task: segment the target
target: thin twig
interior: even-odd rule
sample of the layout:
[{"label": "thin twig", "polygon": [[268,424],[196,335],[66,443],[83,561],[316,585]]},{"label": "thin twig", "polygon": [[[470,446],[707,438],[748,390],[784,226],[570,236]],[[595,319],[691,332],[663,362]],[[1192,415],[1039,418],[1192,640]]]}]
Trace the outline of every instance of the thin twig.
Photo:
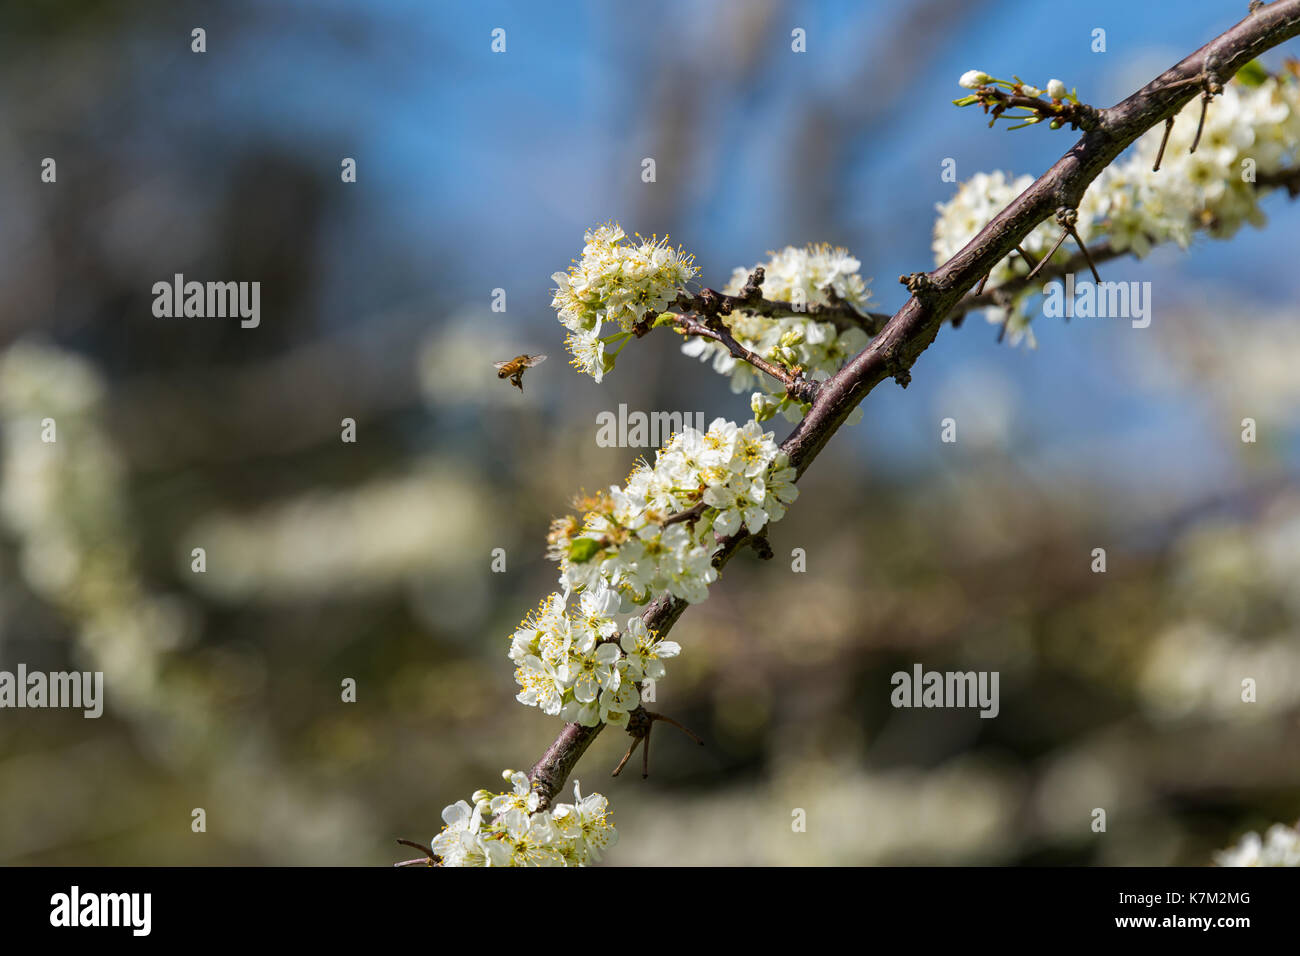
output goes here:
[{"label": "thin twig", "polygon": [[1154,172],[1159,171],[1167,145],[1175,120],[1174,115],[1167,118],[1166,123],[1158,151],[1152,170]]},{"label": "thin twig", "polygon": [[817,387],[816,383],[804,377],[801,373],[776,365],[744,346],[735,338],[719,316],[715,315],[709,317],[703,322],[687,314],[678,316],[675,325],[686,335],[710,339],[721,343],[734,358],[745,362],[775,379],[785,387],[788,394],[802,402],[810,402],[815,395]]}]

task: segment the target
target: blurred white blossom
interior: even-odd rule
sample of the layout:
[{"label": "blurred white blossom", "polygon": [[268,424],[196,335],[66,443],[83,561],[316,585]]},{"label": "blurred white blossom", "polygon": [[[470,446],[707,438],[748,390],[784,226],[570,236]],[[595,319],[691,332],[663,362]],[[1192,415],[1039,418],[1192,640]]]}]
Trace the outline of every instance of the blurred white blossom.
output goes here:
[{"label": "blurred white blossom", "polygon": [[1222,867],[1295,867],[1300,866],[1300,831],[1280,823],[1271,826],[1262,840],[1257,832],[1249,832],[1234,846],[1215,854],[1215,862]]}]

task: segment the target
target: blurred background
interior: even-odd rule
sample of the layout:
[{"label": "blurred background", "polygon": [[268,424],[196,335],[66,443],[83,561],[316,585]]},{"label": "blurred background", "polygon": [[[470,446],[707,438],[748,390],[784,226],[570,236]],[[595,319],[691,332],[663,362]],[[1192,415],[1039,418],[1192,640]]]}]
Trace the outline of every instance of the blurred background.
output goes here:
[{"label": "blurred background", "polygon": [[[0,710],[0,864],[386,864],[411,855],[392,840],[434,835],[442,807],[537,759],[561,724],[515,702],[507,637],[555,583],[543,536],[575,492],[622,481],[642,449],[597,447],[596,414],[619,407],[748,418],[748,400],[661,332],[634,343],[602,386],[567,369],[548,278],[580,254],[584,229],[608,220],[683,244],[714,288],[781,245],[826,240],[854,251],[883,311],[905,301],[898,274],[929,268],[934,206],[956,191],[940,169],[1040,174],[1074,139],[1039,127],[1010,134],[950,105],[964,70],[1064,81],[1099,106],[1113,103],[1244,16],[1247,3],[987,0],[530,4],[427,2],[50,2],[6,5],[0,23],[0,669],[105,671],[106,712]],[[905,390],[883,384],[803,479],[801,500],[772,534],[773,562],[744,553],[672,633],[684,648],[655,704],[707,738],[703,750],[667,729],[656,734],[653,776],[608,777],[628,738],[602,734],[575,775],[610,797],[621,838],[610,864],[1202,864],[1245,831],[1300,816],[1300,272],[1300,209],[1280,194],[1267,199],[1268,228],[1104,266],[1105,278],[1153,282],[1154,320],[1144,331],[1115,320],[1036,321],[1037,351],[1006,346],[978,314],[940,335]],[[890,674],[912,668],[1001,672],[1001,714],[890,708]],[[173,277],[261,282],[261,321],[154,318],[152,284]],[[519,391],[496,379],[490,363],[526,351],[550,354]],[[943,417],[958,419],[958,444],[938,441]],[[57,444],[38,440],[44,417],[57,419]],[[1242,418],[1258,420],[1258,443],[1240,441]],[[42,158],[57,159],[57,183],[40,182]],[[1258,702],[1239,701],[1244,677],[1258,681]],[[192,28],[206,29],[207,53],[190,52]],[[1093,548],[1107,549],[1107,573],[1091,573]],[[807,810],[807,833],[791,833],[792,809]],[[806,549],[807,573],[791,572],[791,549]],[[1091,832],[1094,807],[1107,809],[1107,833]],[[807,53],[791,53],[792,29],[806,30]],[[340,181],[343,158],[356,159],[357,182]],[[357,421],[356,443],[341,441],[341,419]]]}]

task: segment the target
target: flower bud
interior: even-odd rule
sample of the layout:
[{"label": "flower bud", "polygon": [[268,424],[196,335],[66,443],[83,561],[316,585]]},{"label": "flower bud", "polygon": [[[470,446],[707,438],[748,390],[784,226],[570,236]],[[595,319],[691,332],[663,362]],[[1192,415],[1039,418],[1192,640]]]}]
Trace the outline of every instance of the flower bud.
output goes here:
[{"label": "flower bud", "polygon": [[959,81],[959,85],[964,88],[975,89],[988,84],[992,79],[988,74],[981,71],[971,70],[963,74]]},{"label": "flower bud", "polygon": [[751,409],[754,415],[754,421],[761,423],[773,417],[776,412],[776,405],[761,392],[756,392],[751,395]]},{"label": "flower bud", "polygon": [[1047,86],[1047,94],[1054,100],[1063,100],[1067,97],[1068,93],[1064,83],[1058,79],[1051,79]]}]

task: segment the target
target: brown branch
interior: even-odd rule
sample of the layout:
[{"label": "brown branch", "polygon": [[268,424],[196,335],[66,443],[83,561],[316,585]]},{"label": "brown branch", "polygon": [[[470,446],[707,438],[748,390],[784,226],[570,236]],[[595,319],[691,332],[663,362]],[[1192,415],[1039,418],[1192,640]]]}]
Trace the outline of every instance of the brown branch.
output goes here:
[{"label": "brown branch", "polygon": [[[1077,251],[1064,263],[1046,263],[1032,278],[1028,273],[1018,275],[997,286],[978,292],[966,294],[945,318],[956,325],[969,312],[982,307],[1003,306],[1016,297],[1019,293],[1032,286],[1041,286],[1052,279],[1084,270],[1088,265],[1088,260],[1083,251]],[[1090,246],[1088,252],[1093,263],[1100,263],[1122,257],[1132,250],[1117,251],[1106,241]]]},{"label": "brown branch", "polygon": [[737,311],[743,311],[770,318],[795,317],[808,317],[834,324],[840,330],[859,328],[871,335],[876,335],[891,317],[888,313],[860,312],[850,303],[838,296],[832,287],[823,290],[829,300],[824,303],[798,304],[788,301],[763,298],[761,291],[765,270],[760,266],[755,269],[739,295],[731,295],[706,288],[694,296],[682,292],[671,308],[690,313],[704,314],[704,310],[715,309],[724,315]]},{"label": "brown branch", "polygon": [[[681,293],[669,307],[679,313],[673,323],[682,334],[709,339],[723,345],[733,357],[770,376],[784,385],[788,395],[804,403],[812,402],[819,385],[805,377],[800,369],[791,370],[770,361],[747,348],[734,337],[722,317],[740,311],[773,318],[797,316],[807,316],[834,324],[839,331],[851,328],[863,329],[869,335],[876,335],[891,316],[877,313],[861,313],[829,287],[824,290],[828,301],[800,307],[791,302],[765,299],[761,292],[766,270],[759,265],[751,274],[738,296],[706,288],[695,294]],[[654,314],[645,317],[635,330],[639,337],[653,328]]]},{"label": "brown branch", "polygon": [[[1086,254],[1079,250],[1063,263],[1046,263],[1032,279],[1029,273],[1021,274],[986,290],[978,289],[964,296],[946,317],[946,321],[959,324],[967,313],[976,309],[993,306],[1005,306],[1027,288],[1044,285],[1047,281],[1081,271],[1089,265],[1088,256],[1094,264],[1110,261],[1131,253],[1131,249],[1116,250],[1109,242],[1103,241],[1089,246]],[[1286,189],[1291,199],[1300,196],[1300,166],[1271,173],[1260,173],[1254,185],[1260,190],[1277,188]]]},{"label": "brown branch", "polygon": [[702,322],[688,315],[681,315],[674,324],[685,335],[706,338],[721,343],[733,357],[746,363],[777,380],[785,387],[787,394],[803,402],[810,402],[816,394],[817,384],[803,376],[801,370],[791,370],[773,363],[739,343],[719,317],[715,315]]},{"label": "brown branch", "polygon": [[1093,130],[1098,124],[1098,111],[1089,105],[1070,101],[1053,101],[1029,96],[1021,92],[1009,92],[993,86],[978,87],[975,93],[986,113],[991,113],[990,126],[1009,109],[1023,109],[1025,113],[1009,115],[1007,119],[1018,119],[1030,124],[1044,120],[1053,121],[1055,129],[1068,123],[1072,129]]},{"label": "brown branch", "polygon": [[661,527],[666,527],[675,523],[684,522],[692,524],[702,516],[707,507],[702,501],[689,508],[671,515],[664,519],[661,523]]},{"label": "brown branch", "polygon": [[[801,475],[852,411],[877,384],[890,377],[905,381],[912,365],[934,339],[945,320],[967,292],[1040,223],[1061,208],[1076,208],[1087,186],[1140,135],[1177,112],[1198,92],[1193,82],[1212,70],[1222,83],[1262,52],[1300,33],[1300,0],[1280,0],[1255,9],[1242,21],[1115,106],[1098,112],[1098,127],[1085,133],[1071,149],[945,264],[932,273],[907,276],[913,295],[860,354],[822,385],[808,413],[782,445]],[[562,787],[574,765],[603,728],[567,724],[529,774],[545,808]],[[647,625],[662,635],[670,631],[687,605],[665,593],[652,602],[641,615]],[[735,552],[743,537],[739,535],[725,541],[714,563],[721,568]]]},{"label": "brown branch", "polygon": [[1289,198],[1295,198],[1300,195],[1300,166],[1297,167],[1259,175],[1255,184],[1257,188],[1286,188]]}]

